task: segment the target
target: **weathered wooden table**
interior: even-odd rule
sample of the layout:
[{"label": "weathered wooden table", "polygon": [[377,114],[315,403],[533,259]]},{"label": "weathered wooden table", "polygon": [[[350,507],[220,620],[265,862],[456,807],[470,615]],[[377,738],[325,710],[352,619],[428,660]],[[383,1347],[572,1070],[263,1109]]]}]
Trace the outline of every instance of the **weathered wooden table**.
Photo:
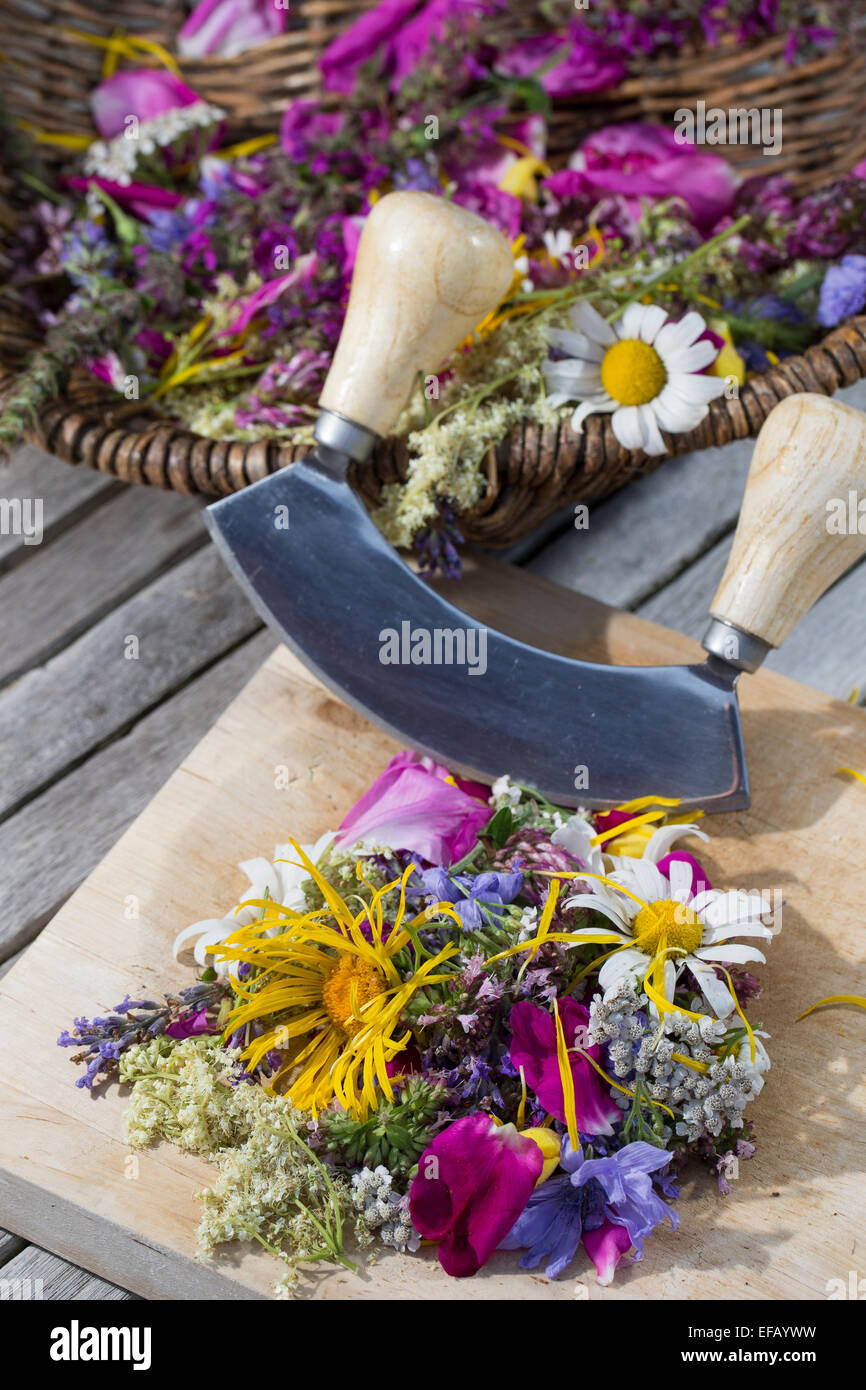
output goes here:
[{"label": "weathered wooden table", "polygon": [[[0,974],[93,868],[276,645],[228,575],[208,540],[197,501],[125,486],[102,475],[69,468],[32,449],[23,449],[0,477],[0,499],[42,499],[44,534],[38,545],[4,527],[0,542]],[[561,584],[699,637],[727,555],[751,455],[750,442],[669,461],[660,471],[591,510],[588,530],[576,530],[571,515],[560,515],[506,557]],[[833,695],[866,704],[866,562],[828,592],[769,665]],[[19,1297],[27,1288],[47,1299],[129,1299],[132,1295],[8,1233],[0,1232],[0,1299]],[[866,410],[866,384],[841,397]]]}]

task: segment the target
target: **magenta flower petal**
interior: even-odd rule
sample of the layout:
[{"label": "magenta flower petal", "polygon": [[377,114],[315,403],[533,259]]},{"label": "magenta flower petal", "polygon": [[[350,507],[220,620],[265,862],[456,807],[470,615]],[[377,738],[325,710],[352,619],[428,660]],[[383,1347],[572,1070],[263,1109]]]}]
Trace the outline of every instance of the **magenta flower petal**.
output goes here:
[{"label": "magenta flower petal", "polygon": [[150,120],[169,110],[194,104],[201,99],[189,87],[166,69],[123,69],[98,85],[91,95],[91,107],[96,127],[103,138],[111,139],[123,132],[129,117],[134,116],[141,121]]},{"label": "magenta flower petal", "polygon": [[395,756],[383,773],[351,810],[338,829],[335,842],[338,847],[351,847],[359,841],[412,852],[434,865],[449,865],[461,859],[474,844],[477,833],[491,817],[490,805],[475,798],[450,781],[447,769],[427,758],[421,759],[409,751]]},{"label": "magenta flower petal", "polygon": [[244,331],[256,316],[279,299],[282,295],[305,280],[313,278],[318,268],[318,259],[314,251],[299,259],[291,271],[286,275],[264,283],[243,300],[237,301],[238,314],[225,329],[216,336],[236,336]]},{"label": "magenta flower petal", "polygon": [[209,1024],[206,1009],[201,1009],[181,1016],[166,1027],[165,1034],[177,1040],[181,1040],[198,1035],[220,1031]]},{"label": "magenta flower petal", "polygon": [[615,809],[608,811],[594,813],[593,819],[598,833],[616,828],[633,820],[635,816],[635,812],[625,812]]},{"label": "magenta flower petal", "polygon": [[273,0],[202,0],[191,13],[178,34],[178,51],[182,56],[199,58],[215,54],[225,57],[233,57],[278,36],[285,31],[288,7],[278,8]]},{"label": "magenta flower petal", "polygon": [[494,12],[500,7],[501,0],[427,0],[418,13],[395,32],[391,47],[391,56],[393,67],[391,82],[392,90],[397,90],[406,77],[410,76],[423,61],[433,41],[442,41],[448,30],[464,19]]},{"label": "magenta flower petal", "polygon": [[598,197],[604,194],[620,194],[630,201],[639,215],[641,198],[661,199],[677,195],[687,203],[696,226],[706,231],[732,210],[738,179],[731,166],[720,156],[701,152],[695,145],[678,142],[673,130],[644,123],[625,123],[597,131],[583,142],[573,162]]},{"label": "magenta flower petal", "polygon": [[596,1267],[598,1282],[604,1286],[612,1282],[617,1265],[633,1244],[627,1231],[622,1227],[606,1220],[596,1230],[583,1230],[583,1245]]},{"label": "magenta flower petal", "polygon": [[[527,1084],[547,1111],[564,1124],[566,1118],[562,1084],[557,1056],[555,1023],[552,1014],[528,1001],[521,1001],[512,1006],[509,1021],[512,1037],[510,1052],[512,1064],[517,1068],[522,1067]],[[570,1060],[575,1092],[575,1107],[578,1129],[584,1135],[609,1134],[613,1132],[610,1122],[621,1114],[607,1092],[602,1080],[586,1058],[571,1052]],[[589,1018],[588,1010],[569,996],[558,1000],[558,1008],[567,1047],[572,1048],[578,1031],[583,1038]],[[584,1052],[598,1062],[600,1058],[600,1048],[578,1041]]]},{"label": "magenta flower petal", "polygon": [[417,7],[418,0],[384,0],[378,6],[362,15],[350,28],[331,43],[321,56],[320,65],[325,90],[350,94],[354,87],[359,68],[381,50],[387,56],[390,52],[394,34]]},{"label": "magenta flower petal", "polygon": [[334,140],[340,133],[346,120],[343,112],[324,112],[316,102],[300,99],[287,106],[282,118],[280,129],[280,141],[282,149],[296,162],[307,162],[316,154],[322,141]]},{"label": "magenta flower petal", "polygon": [[519,1135],[513,1125],[497,1126],[488,1115],[478,1113],[458,1120],[434,1138],[421,1157],[418,1172],[410,1191],[410,1210],[413,1223],[423,1237],[439,1242],[438,1256],[443,1269],[455,1278],[474,1275],[487,1261],[527,1205],[543,1166],[542,1152],[533,1141]]},{"label": "magenta flower petal", "polygon": [[[498,60],[496,66],[501,71],[518,78],[538,77],[540,84],[552,98],[566,98],[607,89],[618,84],[626,75],[627,65],[618,52],[575,20],[566,33],[550,33],[523,40],[512,47]],[[552,62],[559,54],[559,62]]]},{"label": "magenta flower petal", "polygon": [[658,861],[657,868],[666,878],[670,878],[670,864],[675,861],[686,863],[692,869],[692,881],[689,898],[697,896],[701,892],[712,890],[712,886],[705,871],[696,858],[688,852],[678,850],[670,853]]}]

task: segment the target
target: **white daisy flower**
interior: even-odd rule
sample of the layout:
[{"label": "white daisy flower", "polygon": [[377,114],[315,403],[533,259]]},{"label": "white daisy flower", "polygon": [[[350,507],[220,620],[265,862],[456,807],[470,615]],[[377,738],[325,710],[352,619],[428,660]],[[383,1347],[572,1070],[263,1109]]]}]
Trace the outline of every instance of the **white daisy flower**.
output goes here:
[{"label": "white daisy flower", "polygon": [[[663,995],[671,1004],[682,970],[690,970],[714,1016],[725,1021],[736,1006],[726,981],[715,974],[713,963],[736,964],[766,961],[760,949],[732,942],[733,936],[771,939],[772,931],[762,920],[764,905],[761,896],[741,891],[704,890],[693,895],[693,870],[687,862],[672,860],[669,879],[657,868],[657,861],[669,852],[672,843],[683,834],[695,834],[708,839],[695,825],[662,826],[651,838],[641,859],[626,857],[611,860],[614,866],[606,876],[613,884],[595,883],[593,892],[578,893],[566,900],[564,906],[589,908],[607,917],[618,940],[610,943],[614,952],[602,965],[597,978],[606,999],[624,977],[632,976],[639,988],[654,961],[669,950],[674,954],[663,956]],[[576,930],[574,936],[597,937],[599,929],[587,926]]]},{"label": "white daisy flower", "polygon": [[649,455],[668,452],[660,430],[676,435],[696,428],[706,416],[709,402],[725,392],[726,379],[699,374],[718,356],[713,342],[701,338],[707,324],[694,310],[675,323],[660,306],[631,303],[617,323],[610,326],[588,302],[577,302],[569,312],[572,328],[550,330],[549,341],[569,355],[563,360],[546,362],[544,369],[550,404],[555,408],[576,400],[580,403],[571,420],[573,430],[581,434],[584,419],[597,412],[612,413],[613,432],[624,449],[641,449]]},{"label": "white daisy flower", "polygon": [[[289,843],[275,846],[273,863],[262,856],[241,863],[237,866],[249,879],[249,887],[239,901],[268,898],[276,903],[299,912],[307,910],[303,886],[309,879],[309,872],[296,861],[296,852]],[[194,957],[198,965],[204,967],[213,948],[240,927],[258,920],[261,909],[238,906],[221,919],[204,919],[186,927],[177,936],[173,944],[173,953],[176,959],[187,941],[195,937]],[[333,840],[335,832],[327,832],[311,845],[303,845],[302,849],[315,864]],[[228,977],[232,961],[223,960],[214,966],[218,974]],[[285,924],[277,923],[263,935],[271,936],[283,929]]]}]

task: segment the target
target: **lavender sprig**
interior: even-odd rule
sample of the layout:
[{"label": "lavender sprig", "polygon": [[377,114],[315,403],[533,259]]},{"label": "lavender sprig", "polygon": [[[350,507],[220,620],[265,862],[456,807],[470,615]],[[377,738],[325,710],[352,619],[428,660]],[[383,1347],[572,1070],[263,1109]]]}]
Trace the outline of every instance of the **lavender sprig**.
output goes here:
[{"label": "lavender sprig", "polygon": [[163,1006],[152,1000],[131,1000],[129,994],[105,1016],[89,1019],[82,1017],[73,1020],[73,1031],[64,1030],[57,1041],[57,1046],[79,1048],[70,1060],[77,1064],[86,1064],[85,1073],[76,1079],[76,1087],[92,1090],[95,1085],[111,1082],[117,1078],[119,1058],[132,1046],[165,1036],[167,1028],[174,1023],[183,1023],[194,1015],[218,1007],[227,996],[228,988],[221,979],[214,982],[203,982],[180,991],[177,995],[166,995]]}]

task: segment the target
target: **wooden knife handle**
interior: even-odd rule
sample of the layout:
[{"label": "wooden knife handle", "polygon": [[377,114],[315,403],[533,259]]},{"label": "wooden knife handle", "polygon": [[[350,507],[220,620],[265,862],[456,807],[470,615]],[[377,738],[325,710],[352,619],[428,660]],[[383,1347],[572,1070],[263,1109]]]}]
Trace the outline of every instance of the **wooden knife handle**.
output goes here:
[{"label": "wooden knife handle", "polygon": [[343,332],[319,404],[384,437],[392,430],[420,374],[432,375],[489,312],[497,307],[513,283],[514,256],[504,237],[482,219],[446,199],[422,192],[404,191],[386,195],[374,206],[362,232]]},{"label": "wooden knife handle", "polygon": [[[866,415],[822,395],[803,393],[785,399],[772,410],[762,428],[756,444],[737,532],[727,567],[711,608],[713,617],[731,624],[777,648],[818,598],[866,552]],[[862,518],[857,504],[863,499]]]}]

